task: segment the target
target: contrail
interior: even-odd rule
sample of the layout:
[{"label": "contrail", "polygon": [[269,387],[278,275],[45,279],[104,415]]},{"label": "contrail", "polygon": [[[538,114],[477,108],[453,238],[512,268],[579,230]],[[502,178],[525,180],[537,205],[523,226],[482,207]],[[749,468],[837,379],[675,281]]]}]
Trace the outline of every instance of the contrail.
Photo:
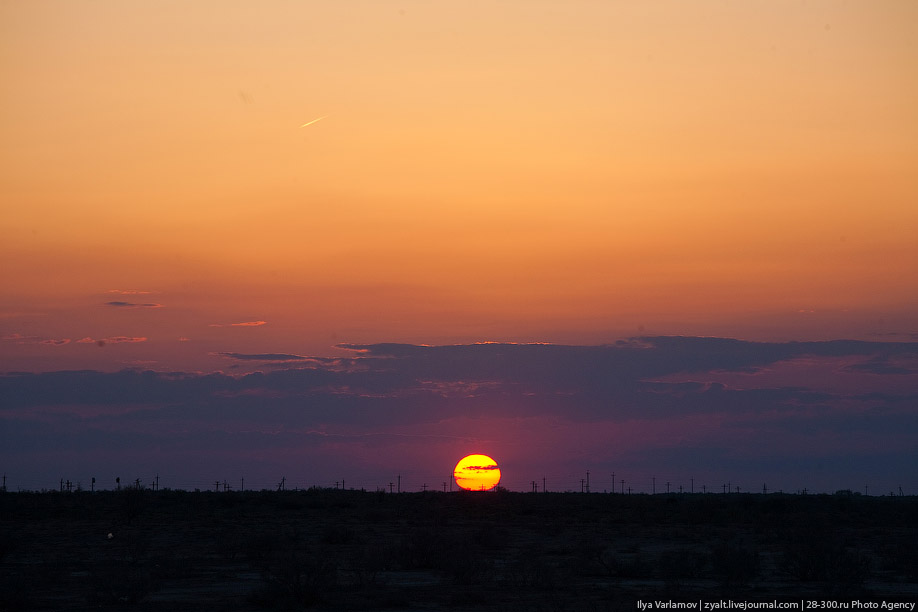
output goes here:
[{"label": "contrail", "polygon": [[329,116],[327,115],[326,115],[305,123],[299,127],[301,128],[306,127],[323,119]]}]

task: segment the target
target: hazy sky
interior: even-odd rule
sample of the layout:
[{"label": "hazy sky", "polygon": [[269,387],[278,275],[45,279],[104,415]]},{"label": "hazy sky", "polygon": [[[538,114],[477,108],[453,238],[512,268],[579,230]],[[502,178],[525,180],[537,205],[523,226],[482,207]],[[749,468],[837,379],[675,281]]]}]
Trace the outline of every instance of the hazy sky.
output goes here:
[{"label": "hazy sky", "polygon": [[[52,372],[62,370],[249,373],[257,370],[332,366],[303,357],[353,359],[350,344],[466,345],[486,341],[598,346],[637,336],[720,336],[769,343],[847,339],[909,343],[918,334],[918,3],[902,1],[494,1],[46,2],[0,2],[0,284],[0,372]],[[912,357],[885,370],[863,373],[857,393],[894,391],[915,405],[915,371]],[[847,380],[856,364],[887,363],[877,347],[820,361],[823,380]],[[402,381],[406,389],[460,378]],[[15,417],[39,422],[33,407]]]}]

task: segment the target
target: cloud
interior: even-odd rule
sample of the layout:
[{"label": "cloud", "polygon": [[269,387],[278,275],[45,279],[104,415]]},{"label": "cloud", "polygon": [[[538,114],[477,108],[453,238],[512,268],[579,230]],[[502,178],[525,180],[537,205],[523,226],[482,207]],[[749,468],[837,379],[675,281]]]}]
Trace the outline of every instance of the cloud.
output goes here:
[{"label": "cloud", "polygon": [[210,324],[210,327],[254,327],[261,326],[266,324],[266,322],[261,320],[256,321],[252,321],[236,323],[226,324]]},{"label": "cloud", "polygon": [[11,342],[22,345],[31,344],[37,344],[55,346],[62,346],[70,343],[71,339],[67,338],[59,339],[40,337],[42,336],[26,336],[18,333],[14,333],[6,336],[0,337],[0,340],[7,342]]},{"label": "cloud", "polygon": [[[694,462],[698,469],[729,471],[742,464],[750,476],[770,470],[769,487],[785,486],[771,480],[801,478],[794,465],[857,465],[856,457],[872,457],[864,466],[885,470],[907,483],[918,478],[913,459],[914,403],[918,393],[918,343],[855,342],[759,343],[717,338],[644,337],[602,346],[503,344],[428,346],[401,344],[348,344],[349,358],[318,358],[292,353],[217,353],[236,362],[262,362],[269,371],[239,375],[129,370],[112,373],[87,371],[0,375],[0,431],[25,431],[39,421],[46,433],[29,440],[16,439],[16,447],[41,459],[41,445],[55,443],[76,453],[93,449],[129,449],[116,452],[175,452],[192,472],[197,464],[259,457],[272,479],[292,462],[342,471],[345,464],[369,474],[408,465],[452,467],[463,454],[482,452],[497,457],[508,483],[524,468],[529,471],[519,487],[546,470],[550,479],[566,478],[558,464],[596,471],[644,470],[659,475]],[[769,374],[800,370],[794,384],[771,384]],[[807,379],[813,363],[820,363],[820,377]],[[851,472],[838,477],[865,479],[871,475]],[[104,342],[130,342],[140,338],[112,337]],[[827,385],[831,377],[847,381],[846,385]],[[99,342],[87,337],[77,343]]]},{"label": "cloud", "polygon": [[284,362],[309,360],[311,358],[304,356],[291,354],[277,353],[251,354],[246,354],[230,352],[220,352],[215,354],[233,359],[247,361],[280,361]]},{"label": "cloud", "polygon": [[104,303],[105,305],[120,308],[136,309],[137,308],[150,308],[148,309],[162,308],[164,305],[157,303],[136,303],[121,301],[112,301]]},{"label": "cloud", "polygon": [[904,364],[896,364],[887,356],[881,355],[860,363],[849,365],[844,369],[849,372],[863,372],[872,374],[887,375],[913,375],[918,373],[918,370],[904,366]]},{"label": "cloud", "polygon": [[116,336],[100,339],[94,339],[90,337],[85,337],[78,340],[75,342],[82,344],[92,344],[94,343],[101,347],[107,344],[134,343],[146,342],[149,338],[145,337],[137,337]]},{"label": "cloud", "polygon": [[18,344],[23,344],[36,343],[41,342],[43,338],[36,336],[27,336],[17,333],[14,333],[0,337],[0,340],[7,342],[14,342]]},{"label": "cloud", "polygon": [[144,295],[154,293],[151,291],[142,290],[124,289],[113,289],[106,292],[112,294],[129,295]]}]

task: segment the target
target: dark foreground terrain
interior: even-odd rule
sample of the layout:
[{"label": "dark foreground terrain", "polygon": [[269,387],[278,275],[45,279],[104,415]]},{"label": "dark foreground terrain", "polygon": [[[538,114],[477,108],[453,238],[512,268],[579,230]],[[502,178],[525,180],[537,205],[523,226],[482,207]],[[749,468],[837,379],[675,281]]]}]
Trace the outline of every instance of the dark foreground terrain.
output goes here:
[{"label": "dark foreground terrain", "polygon": [[86,609],[205,610],[637,610],[637,601],[818,601],[918,601],[918,498],[823,495],[628,495],[489,492],[396,494],[335,490],[287,492],[202,492],[125,490],[93,493],[0,493],[0,610],[82,610]]}]

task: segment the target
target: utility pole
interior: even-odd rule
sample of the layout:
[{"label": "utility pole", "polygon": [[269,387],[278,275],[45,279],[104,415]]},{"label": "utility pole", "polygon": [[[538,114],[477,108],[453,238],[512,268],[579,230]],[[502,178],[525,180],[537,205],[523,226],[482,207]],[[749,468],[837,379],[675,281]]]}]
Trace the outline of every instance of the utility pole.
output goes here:
[{"label": "utility pole", "polygon": [[590,493],[590,473],[588,469],[586,472],[586,493]]},{"label": "utility pole", "polygon": [[692,478],[690,479],[691,485],[691,493],[694,493],[694,478]]},{"label": "utility pole", "polygon": [[653,476],[652,479],[652,494],[656,495],[655,494],[655,476]]},{"label": "utility pole", "polygon": [[581,493],[584,493],[584,485],[585,481],[584,479],[580,479],[581,489]]},{"label": "utility pole", "polygon": [[401,481],[400,473],[397,478],[397,492],[400,493],[400,479]]},{"label": "utility pole", "polygon": [[542,480],[543,482],[543,492],[547,492],[546,485],[546,479],[544,475]]},{"label": "utility pole", "polygon": [[616,473],[612,472],[612,482],[611,493],[614,494],[615,492],[615,474]]},{"label": "utility pole", "polygon": [[621,479],[621,491],[623,495],[624,493],[624,483],[625,483],[624,479]]},{"label": "utility pole", "polygon": [[763,495],[766,494],[767,494],[767,484],[765,483],[763,483]]},{"label": "utility pole", "polygon": [[670,483],[668,480],[666,483],[666,491],[668,495],[670,492]]}]

